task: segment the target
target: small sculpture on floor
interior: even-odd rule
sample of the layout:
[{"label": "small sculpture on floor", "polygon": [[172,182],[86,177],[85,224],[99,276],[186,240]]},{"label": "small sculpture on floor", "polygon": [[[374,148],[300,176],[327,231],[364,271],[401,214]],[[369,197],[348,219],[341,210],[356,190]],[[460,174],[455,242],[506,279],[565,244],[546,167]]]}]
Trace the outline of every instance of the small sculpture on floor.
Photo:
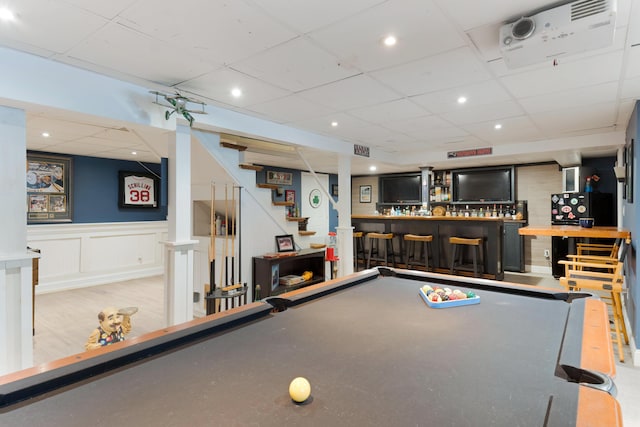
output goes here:
[{"label": "small sculpture on floor", "polygon": [[86,350],[96,349],[104,346],[123,341],[132,328],[131,323],[131,315],[138,311],[136,307],[130,307],[119,309],[112,307],[107,307],[101,311],[98,315],[100,325],[92,332],[85,345]]}]

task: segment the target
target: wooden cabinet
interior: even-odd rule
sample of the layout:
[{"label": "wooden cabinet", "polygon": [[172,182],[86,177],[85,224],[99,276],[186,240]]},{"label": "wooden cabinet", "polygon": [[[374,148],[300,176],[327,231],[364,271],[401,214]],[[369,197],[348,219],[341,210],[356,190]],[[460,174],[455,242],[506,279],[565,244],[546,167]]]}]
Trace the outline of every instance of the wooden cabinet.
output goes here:
[{"label": "wooden cabinet", "polygon": [[[254,295],[256,295],[256,286],[260,284],[260,298],[277,295],[289,291],[321,282],[325,280],[325,250],[305,249],[293,255],[278,257],[253,257],[253,279]],[[287,286],[279,284],[279,278],[289,275],[301,276],[304,271],[310,271],[314,273],[311,279],[295,285]]]},{"label": "wooden cabinet", "polygon": [[520,272],[525,272],[524,247],[524,238],[519,235],[519,229],[526,225],[525,221],[504,221],[503,264],[504,271]]}]

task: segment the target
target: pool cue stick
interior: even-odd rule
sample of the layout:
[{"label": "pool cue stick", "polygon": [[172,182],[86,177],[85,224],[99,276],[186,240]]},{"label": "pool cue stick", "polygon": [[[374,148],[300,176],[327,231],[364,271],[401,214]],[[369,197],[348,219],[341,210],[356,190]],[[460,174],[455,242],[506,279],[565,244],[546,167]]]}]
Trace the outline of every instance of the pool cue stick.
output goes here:
[{"label": "pool cue stick", "polygon": [[228,280],[229,276],[228,261],[228,255],[229,245],[228,241],[229,237],[229,228],[228,205],[228,184],[225,184],[225,279],[224,283],[228,286],[229,284]]},{"label": "pool cue stick", "polygon": [[[220,269],[220,279],[221,287],[224,287],[223,276],[224,265],[222,265]],[[224,258],[224,254],[226,250],[226,237],[225,240],[223,243],[223,260]],[[225,207],[226,205],[226,199],[225,201]]]},{"label": "pool cue stick", "polygon": [[209,277],[210,285],[209,291],[210,295],[215,289],[215,259],[216,255],[215,251],[216,237],[215,214],[215,183],[211,183],[211,200],[210,223],[210,235],[209,258],[210,266]]},{"label": "pool cue stick", "polygon": [[[239,223],[236,218],[236,227],[239,224],[239,229],[237,233],[238,241],[238,274],[239,278],[238,282],[242,284],[242,274],[241,265],[242,257],[241,259],[242,247],[242,243],[240,238],[242,230],[241,222]],[[238,212],[237,218],[241,218],[241,193],[242,187],[238,185]]]},{"label": "pool cue stick", "polygon": [[231,257],[231,285],[235,285],[235,236],[235,215],[236,211],[235,202],[235,187],[232,183],[232,219],[231,217],[232,225],[232,233],[231,240],[232,244]]}]

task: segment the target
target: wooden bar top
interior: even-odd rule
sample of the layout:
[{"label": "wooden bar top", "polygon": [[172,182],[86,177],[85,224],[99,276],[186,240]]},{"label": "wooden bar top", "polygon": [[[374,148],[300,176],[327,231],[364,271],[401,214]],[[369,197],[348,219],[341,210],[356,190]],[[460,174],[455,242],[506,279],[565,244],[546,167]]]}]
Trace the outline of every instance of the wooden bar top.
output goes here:
[{"label": "wooden bar top", "polygon": [[518,231],[520,235],[533,236],[547,236],[595,238],[630,238],[631,234],[629,230],[620,228],[613,226],[595,226],[591,228],[587,228],[576,225],[551,225],[541,226],[531,225],[520,228]]},{"label": "wooden bar top", "polygon": [[418,216],[396,215],[352,215],[351,219],[365,219],[388,220],[403,220],[430,221],[436,220],[441,221],[506,221],[508,218],[496,217],[468,217],[458,216],[454,217],[450,216]]}]

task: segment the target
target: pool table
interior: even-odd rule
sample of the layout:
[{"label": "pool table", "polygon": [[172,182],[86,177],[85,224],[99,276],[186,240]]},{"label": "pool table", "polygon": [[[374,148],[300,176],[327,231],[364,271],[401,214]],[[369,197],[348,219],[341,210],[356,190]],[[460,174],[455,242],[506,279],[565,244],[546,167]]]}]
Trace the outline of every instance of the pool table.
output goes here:
[{"label": "pool table", "polygon": [[[0,378],[0,426],[152,425],[156,426],[247,425],[362,426],[520,426],[622,425],[622,419],[611,378],[616,375],[605,303],[588,295],[480,279],[380,268],[311,286],[72,357]],[[418,292],[426,284],[474,292],[480,297],[479,304],[445,308],[430,308]],[[287,394],[290,381],[300,375],[311,381],[311,398],[296,405]]]}]

